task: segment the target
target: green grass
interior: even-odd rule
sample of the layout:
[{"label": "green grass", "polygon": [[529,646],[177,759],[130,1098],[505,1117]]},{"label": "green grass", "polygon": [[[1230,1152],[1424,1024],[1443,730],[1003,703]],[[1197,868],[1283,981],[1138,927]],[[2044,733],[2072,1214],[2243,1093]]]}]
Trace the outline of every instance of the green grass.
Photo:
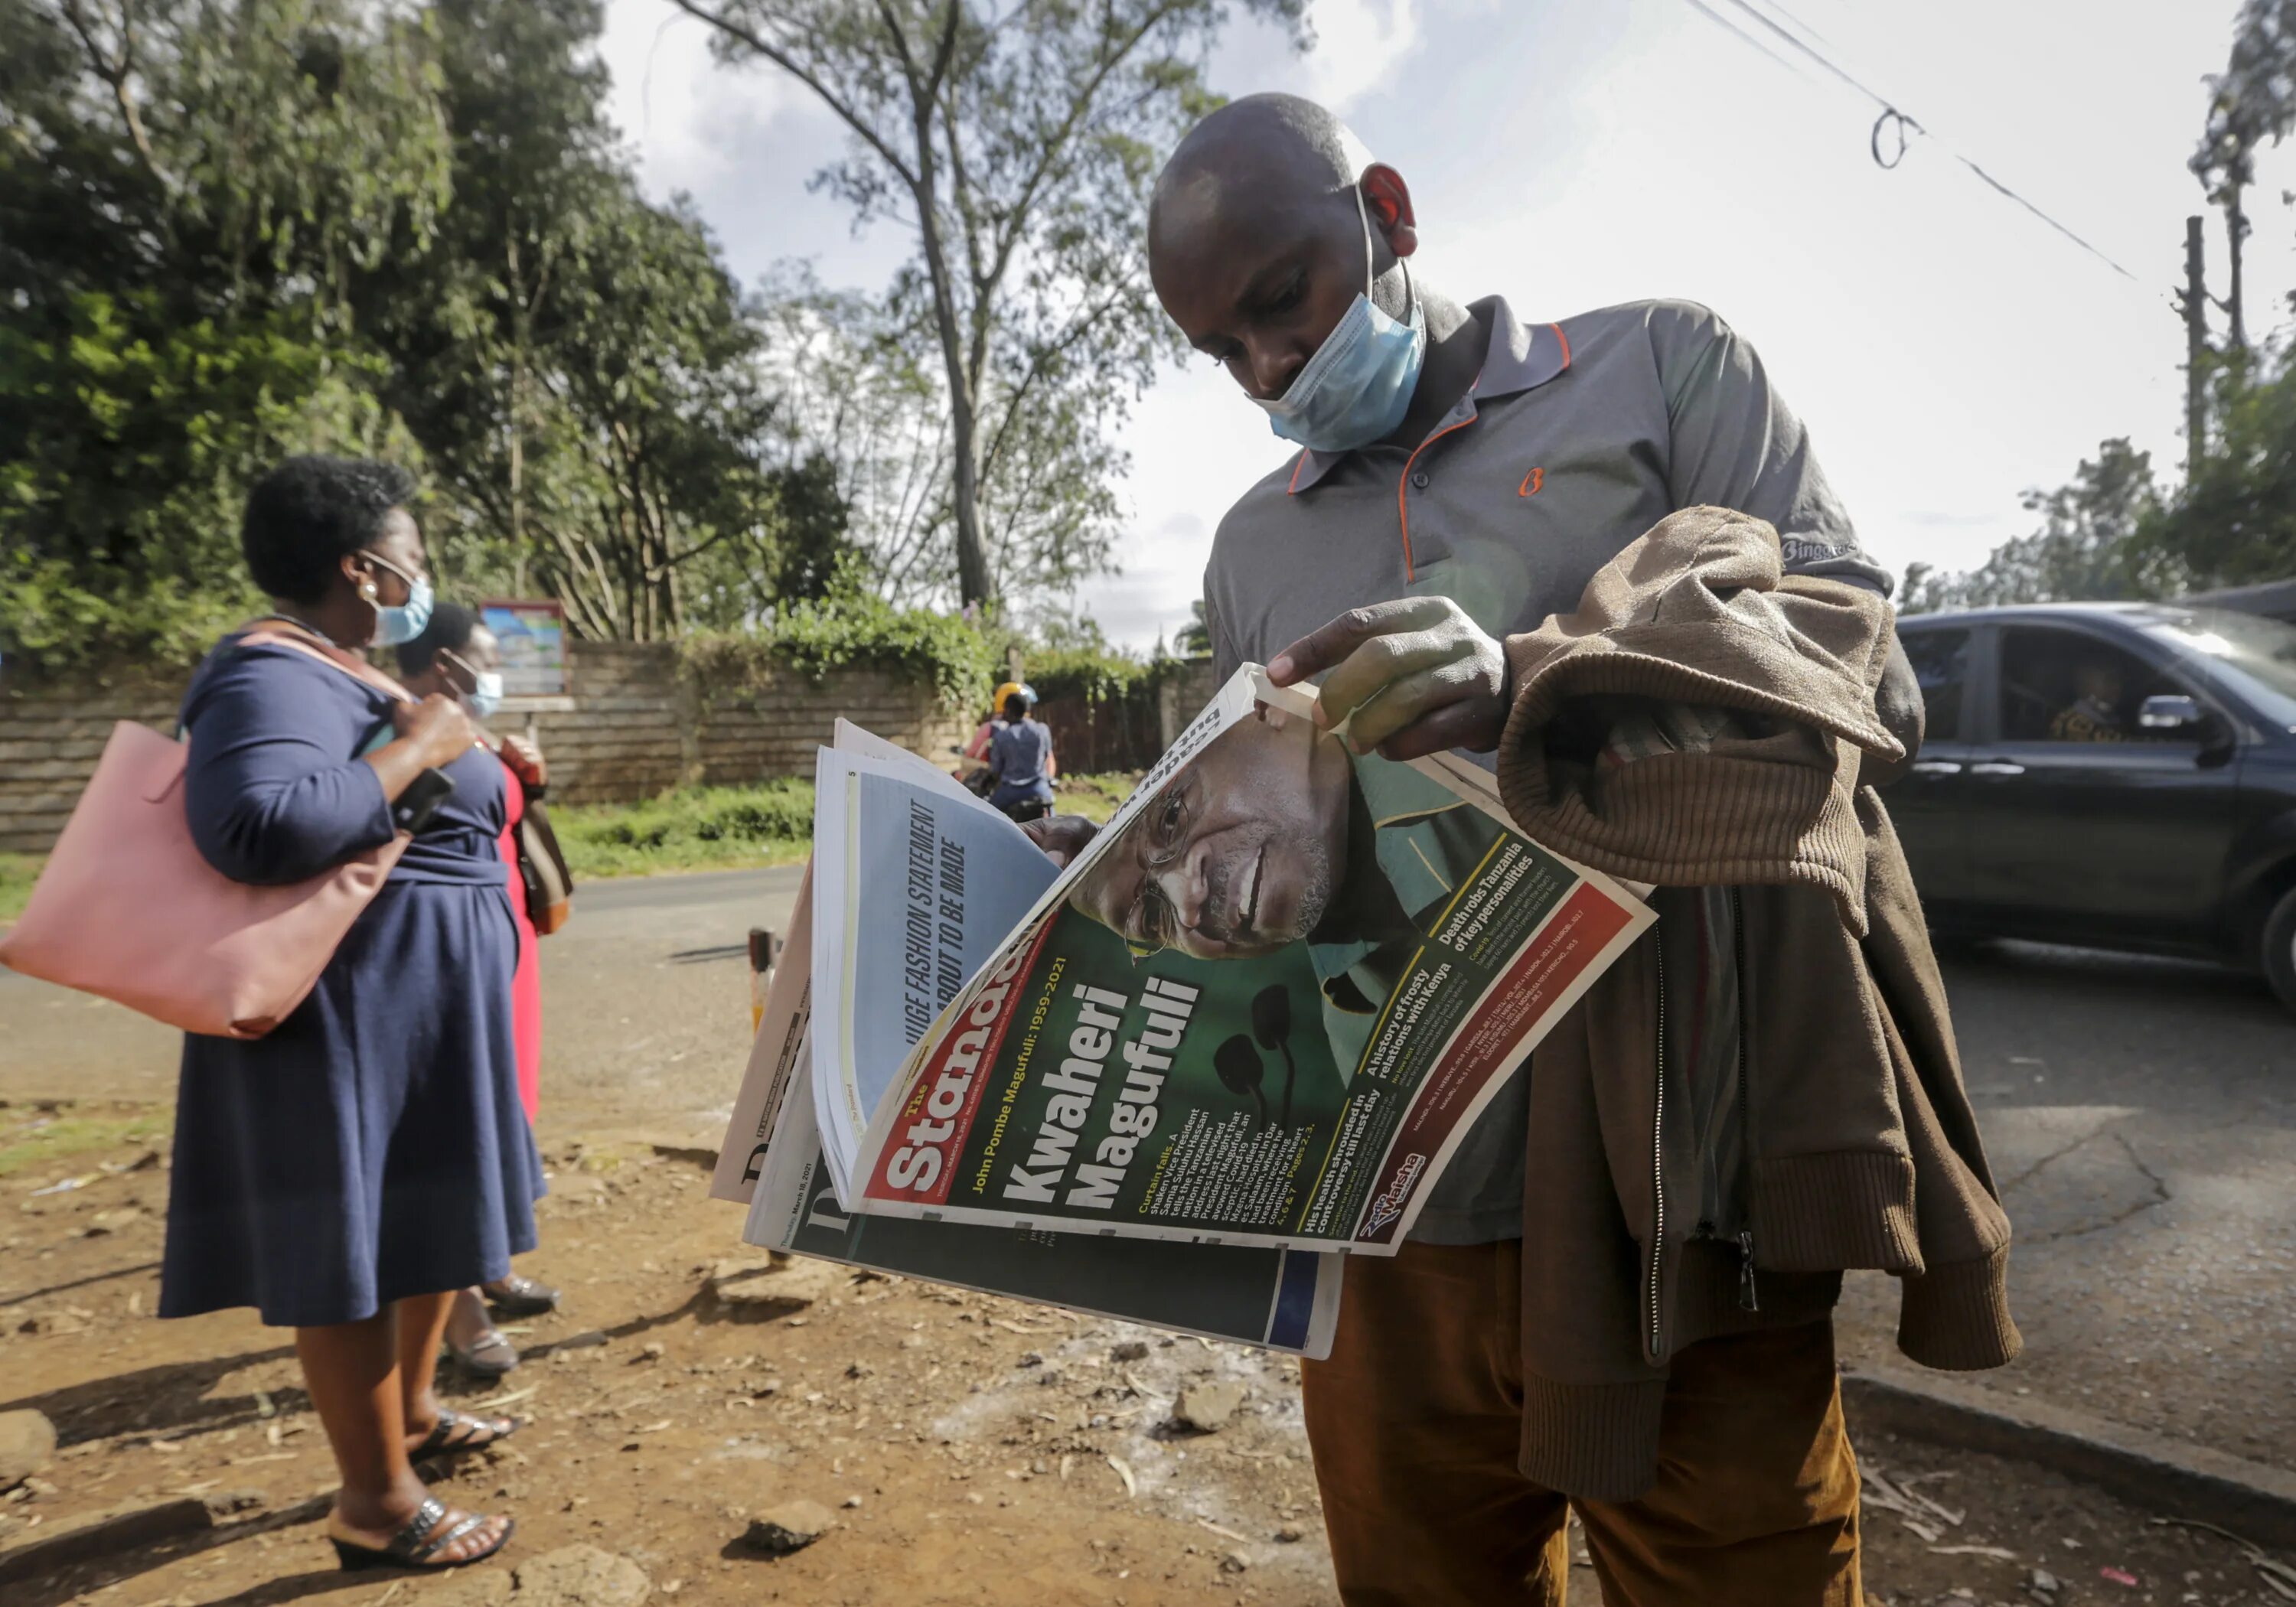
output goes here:
[{"label": "green grass", "polygon": [[[577,881],[706,869],[744,868],[800,862],[809,851],[815,788],[802,779],[783,778],[748,787],[701,787],[676,791],[633,805],[551,806],[551,819]],[[1062,778],[1057,808],[1104,822],[1137,781],[1135,774],[1107,774]]]},{"label": "green grass", "polygon": [[117,1117],[58,1116],[47,1119],[35,1115],[28,1125],[0,1132],[0,1177],[7,1177],[26,1169],[54,1163],[87,1152],[132,1144],[150,1144],[164,1136],[169,1129],[168,1119],[161,1113]]},{"label": "green grass", "polygon": [[0,853],[0,924],[5,924],[20,914],[28,900],[45,857],[13,853]]},{"label": "green grass", "polygon": [[678,790],[632,805],[551,806],[550,817],[571,871],[578,881],[706,868],[739,868],[796,862],[809,851],[814,790],[810,782],[787,777],[749,787],[704,787]]},{"label": "green grass", "polygon": [[1117,772],[1062,777],[1056,798],[1056,808],[1061,813],[1077,814],[1103,824],[1131,792],[1141,778],[1138,772]]}]

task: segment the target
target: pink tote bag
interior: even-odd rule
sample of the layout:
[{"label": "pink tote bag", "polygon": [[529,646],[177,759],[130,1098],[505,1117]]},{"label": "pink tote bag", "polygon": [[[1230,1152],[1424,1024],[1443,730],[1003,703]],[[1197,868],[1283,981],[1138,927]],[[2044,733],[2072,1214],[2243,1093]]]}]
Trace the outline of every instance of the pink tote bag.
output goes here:
[{"label": "pink tote bag", "polygon": [[[353,922],[380,890],[409,841],[406,833],[310,880],[283,887],[237,883],[211,867],[193,841],[183,793],[187,747],[135,722],[120,722],[44,868],[21,918],[0,940],[0,963],[25,974],[109,998],[186,1032],[242,1039],[260,1038],[308,996]],[[299,651],[406,701],[405,690],[359,660],[266,630],[249,634],[241,642]]]}]

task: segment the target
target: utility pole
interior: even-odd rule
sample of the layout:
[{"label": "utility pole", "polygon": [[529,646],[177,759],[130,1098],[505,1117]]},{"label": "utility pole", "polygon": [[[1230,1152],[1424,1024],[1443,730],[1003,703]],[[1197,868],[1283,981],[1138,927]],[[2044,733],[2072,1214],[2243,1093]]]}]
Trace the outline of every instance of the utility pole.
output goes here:
[{"label": "utility pole", "polygon": [[2208,365],[2207,298],[2204,279],[2204,219],[2197,215],[2187,217],[2185,234],[2185,284],[2177,298],[2186,330],[2187,345],[2186,381],[2186,482],[2194,479],[2206,446],[2207,414],[2205,392]]},{"label": "utility pole", "polygon": [[2243,186],[2236,175],[2228,181],[2225,214],[2228,250],[2228,293],[2226,308],[2229,323],[2229,348],[2237,356],[2245,357],[2248,349],[2244,317],[2243,271],[2243,246],[2249,229],[2243,201]]}]

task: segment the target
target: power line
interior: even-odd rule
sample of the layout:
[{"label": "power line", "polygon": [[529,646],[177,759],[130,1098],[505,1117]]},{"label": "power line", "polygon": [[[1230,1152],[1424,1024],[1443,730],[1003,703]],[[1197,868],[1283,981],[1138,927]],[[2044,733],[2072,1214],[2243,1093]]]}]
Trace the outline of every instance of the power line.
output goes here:
[{"label": "power line", "polygon": [[1686,0],[1687,4],[1729,33],[1785,70],[1799,78],[1805,76],[1782,56],[1708,4],[1705,0]]},{"label": "power line", "polygon": [[1892,109],[1887,99],[1867,86],[1814,47],[1744,0],[1726,0],[1732,4],[1852,88],[1889,110]]},{"label": "power line", "polygon": [[1804,34],[1822,44],[1832,43],[1824,34],[1777,0],[1769,0],[1772,9],[1784,17]]},{"label": "power line", "polygon": [[[1991,175],[1975,160],[1942,141],[1886,96],[1867,86],[1821,51],[1746,0],[1724,0],[1794,50],[1880,108],[1868,143],[1877,166],[1892,169],[1902,158],[1908,134],[1935,139],[1942,150],[1992,190],[2022,208],[2032,216],[2131,283],[2141,283],[2128,268],[2021,193]],[[1776,54],[1701,0],[1687,0],[1693,7],[1774,61]],[[1883,138],[1885,128],[1896,135],[1896,154],[1884,160]]]}]

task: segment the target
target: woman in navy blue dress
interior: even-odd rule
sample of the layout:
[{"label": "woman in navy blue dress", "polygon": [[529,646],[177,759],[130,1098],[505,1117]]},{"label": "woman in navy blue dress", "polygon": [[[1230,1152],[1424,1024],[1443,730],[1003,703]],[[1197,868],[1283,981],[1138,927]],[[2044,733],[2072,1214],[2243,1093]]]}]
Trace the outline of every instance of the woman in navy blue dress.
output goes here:
[{"label": "woman in navy blue dress", "polygon": [[[252,1305],[266,1324],[292,1326],[309,1390],[343,1479],[328,1527],[344,1566],[455,1566],[493,1554],[509,1536],[509,1521],[448,1511],[412,1471],[420,1456],[487,1444],[516,1426],[444,1411],[431,1384],[453,1291],[505,1275],[512,1255],[532,1248],[541,1173],[518,1093],[510,989],[517,944],[496,847],[505,811],[501,767],[453,698],[400,703],[350,671],[283,647],[241,644],[238,632],[222,641],[194,675],[181,712],[189,744],[184,797],[195,842],[217,871],[246,883],[283,884],[309,878],[413,829],[406,853],[300,1006],[267,1036],[250,1042],[187,1035],[181,1075],[161,1300],[163,1317]],[[262,628],[303,640],[344,663],[357,648],[411,639],[430,607],[424,550],[406,504],[414,486],[402,469],[348,460],[298,457],[278,466],[250,495],[242,550],[275,611]],[[425,815],[436,771],[454,784]]]}]

